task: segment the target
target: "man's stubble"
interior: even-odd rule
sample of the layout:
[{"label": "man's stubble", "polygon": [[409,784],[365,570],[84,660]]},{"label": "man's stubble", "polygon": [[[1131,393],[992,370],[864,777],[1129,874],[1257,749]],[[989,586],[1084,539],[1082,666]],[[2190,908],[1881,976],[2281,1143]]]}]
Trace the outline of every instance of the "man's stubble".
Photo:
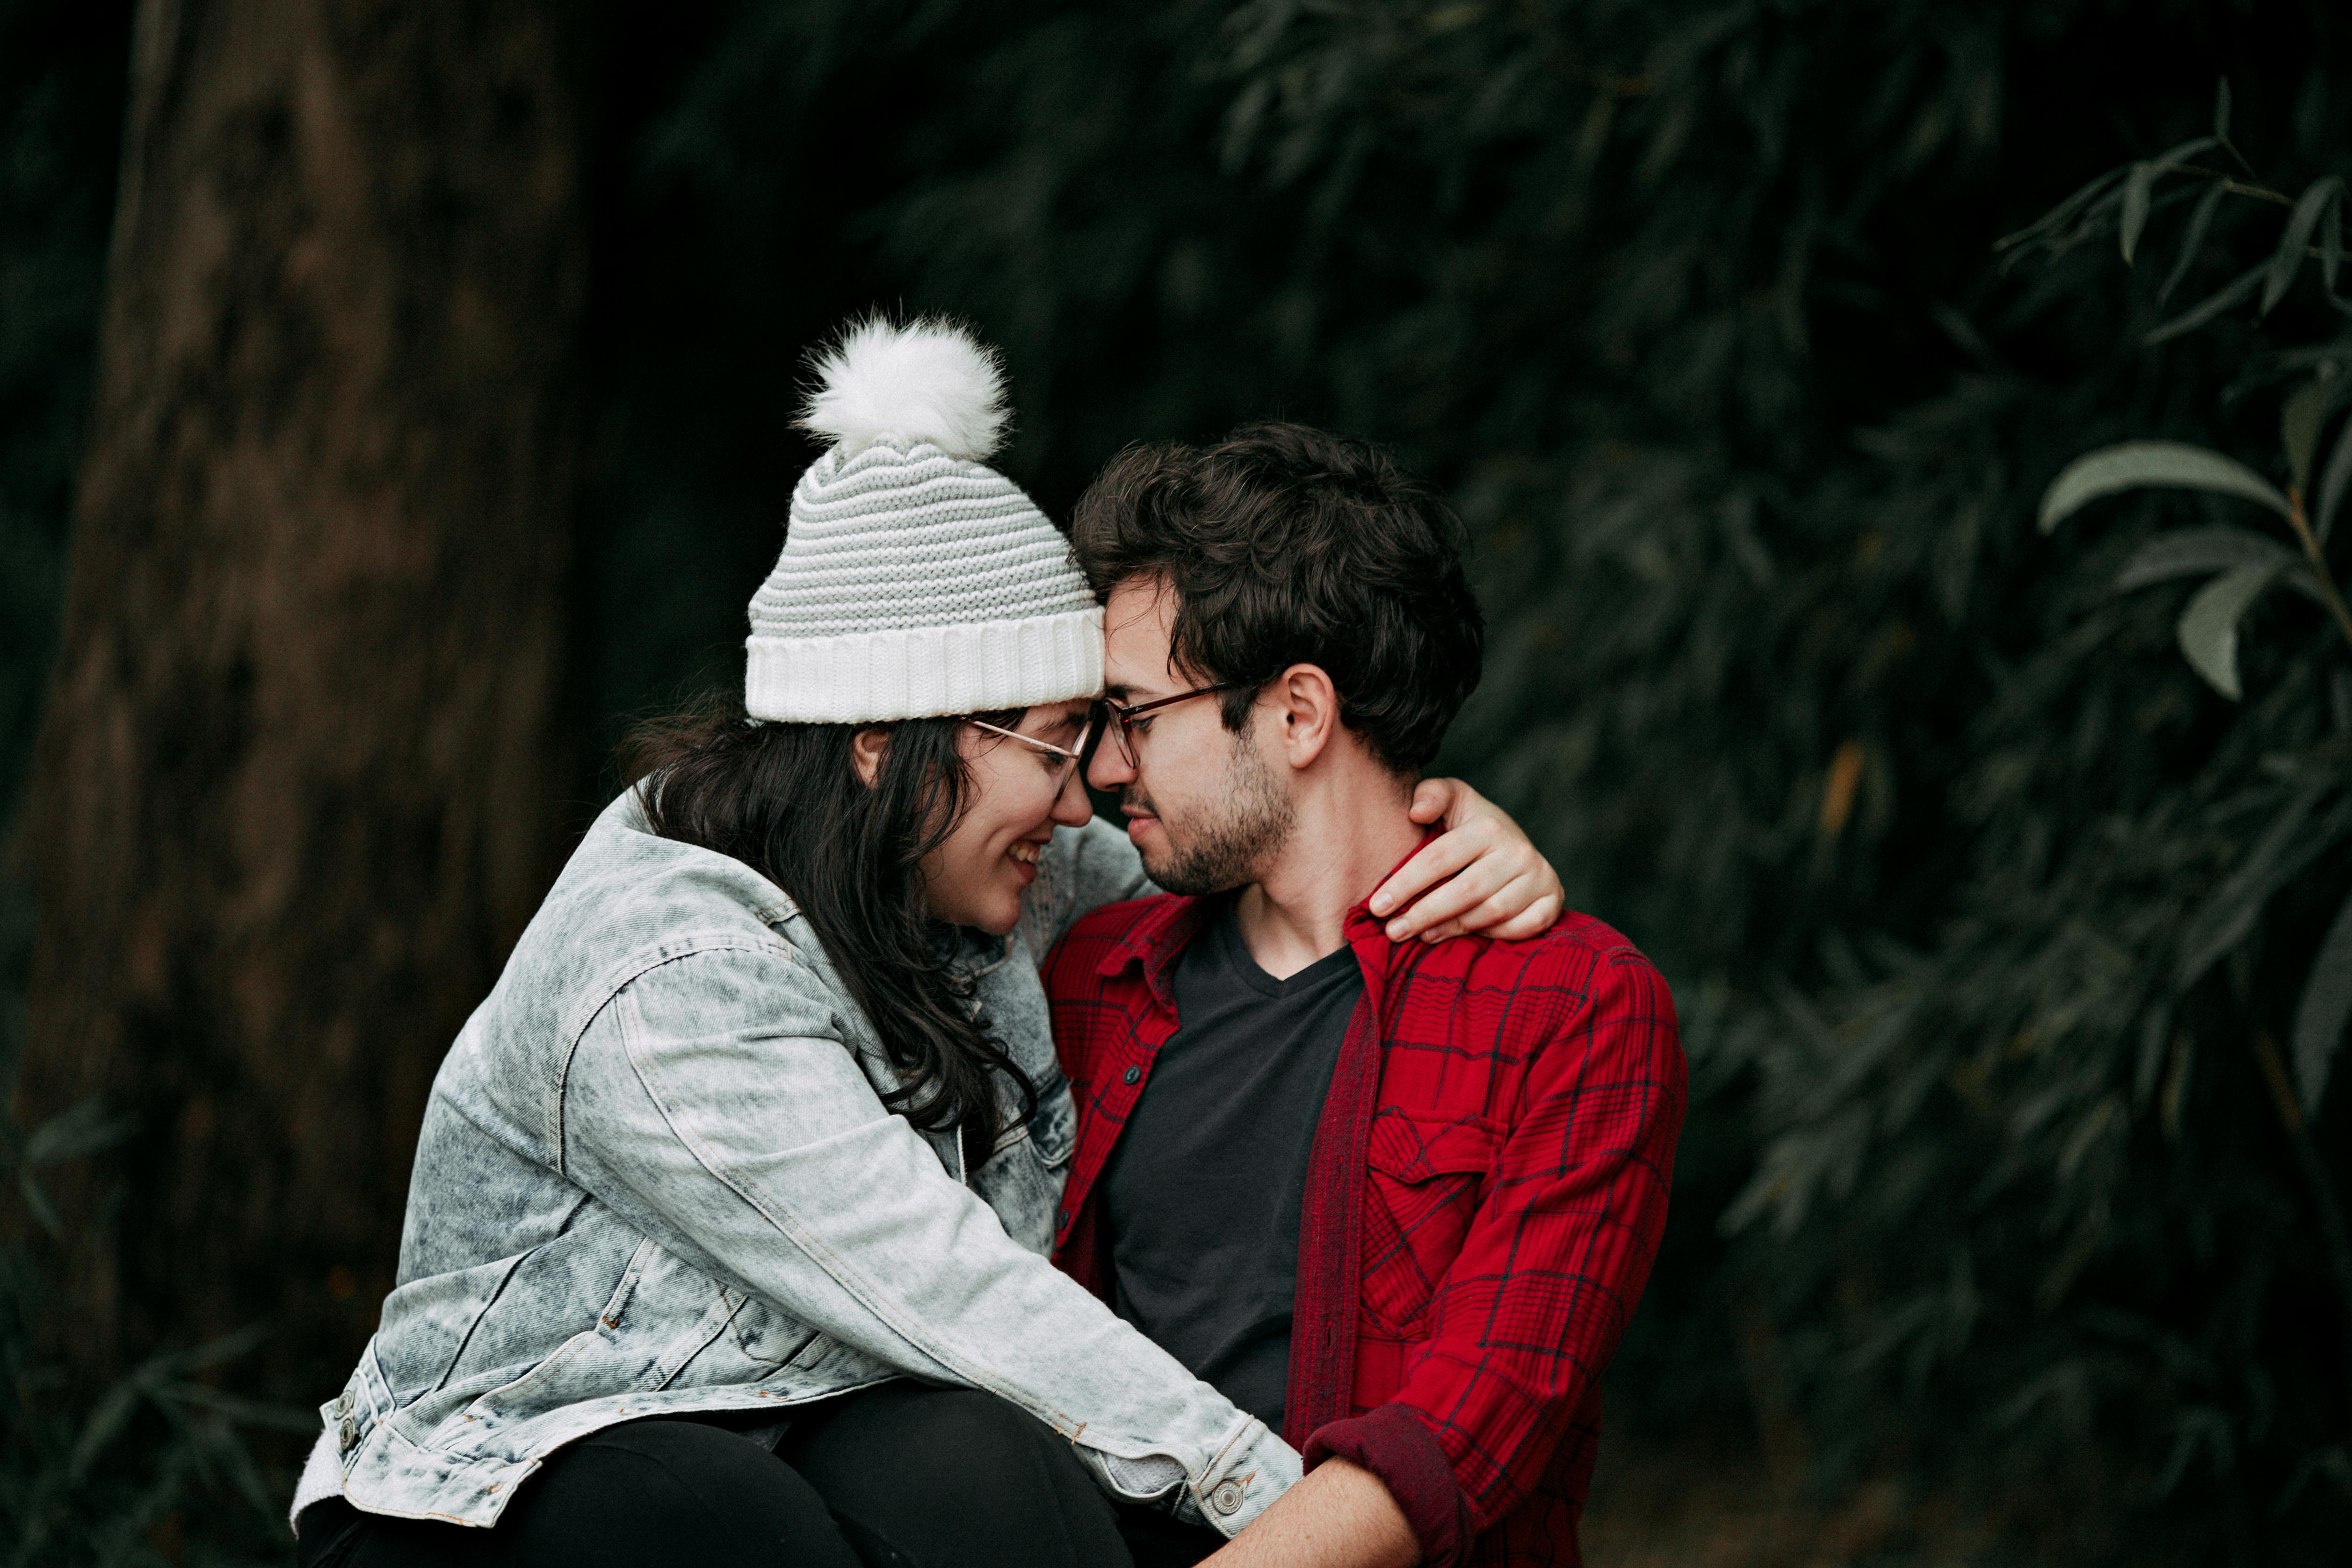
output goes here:
[{"label": "man's stubble", "polygon": [[1227,778],[1228,792],[1222,804],[1204,805],[1173,822],[1145,794],[1131,785],[1125,794],[1128,805],[1159,817],[1170,846],[1160,864],[1147,855],[1143,867],[1155,883],[1170,893],[1198,897],[1256,882],[1263,869],[1286,844],[1295,822],[1295,809],[1246,729],[1234,734]]}]

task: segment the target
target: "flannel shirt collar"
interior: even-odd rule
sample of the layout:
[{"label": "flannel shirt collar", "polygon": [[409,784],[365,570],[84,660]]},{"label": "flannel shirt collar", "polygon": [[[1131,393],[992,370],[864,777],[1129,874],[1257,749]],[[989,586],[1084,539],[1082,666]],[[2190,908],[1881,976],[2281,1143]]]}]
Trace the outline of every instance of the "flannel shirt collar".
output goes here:
[{"label": "flannel shirt collar", "polygon": [[[1173,1006],[1169,977],[1178,956],[1207,921],[1216,898],[1171,895],[1151,907],[1108,946],[1096,967],[1100,977],[1112,978],[1131,965],[1140,965],[1148,988],[1163,1003]],[[1438,835],[1439,828],[1425,829],[1421,842],[1374,882],[1372,887],[1343,916],[1343,937],[1368,965],[1368,978],[1374,973],[1376,956],[1384,956],[1390,946],[1384,919],[1373,916],[1369,908],[1370,895]]]}]

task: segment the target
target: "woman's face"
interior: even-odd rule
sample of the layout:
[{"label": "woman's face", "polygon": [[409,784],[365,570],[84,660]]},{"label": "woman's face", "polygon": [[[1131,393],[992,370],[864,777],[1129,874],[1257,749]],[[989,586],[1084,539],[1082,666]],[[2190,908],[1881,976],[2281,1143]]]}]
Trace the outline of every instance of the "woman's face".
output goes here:
[{"label": "woman's face", "polygon": [[[1091,817],[1091,805],[1075,769],[1069,771],[1057,795],[1054,782],[1065,772],[1062,757],[967,723],[959,731],[958,745],[969,769],[968,808],[948,838],[924,857],[920,866],[929,912],[933,917],[1001,935],[1011,931],[1020,918],[1023,893],[1037,877],[1039,857],[1057,823],[1082,827]],[[1010,728],[1025,737],[1066,749],[1079,747],[1090,704],[1076,701],[1029,707]]]}]

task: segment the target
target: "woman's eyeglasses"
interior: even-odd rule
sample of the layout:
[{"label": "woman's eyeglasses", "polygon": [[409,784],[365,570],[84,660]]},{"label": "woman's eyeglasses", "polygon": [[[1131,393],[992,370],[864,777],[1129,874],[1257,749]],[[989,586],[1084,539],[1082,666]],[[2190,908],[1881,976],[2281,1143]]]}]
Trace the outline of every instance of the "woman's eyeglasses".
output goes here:
[{"label": "woman's eyeglasses", "polygon": [[1248,683],[1225,683],[1206,685],[1143,704],[1129,706],[1106,698],[1096,701],[1074,747],[1066,747],[973,717],[964,721],[975,727],[1024,745],[1047,758],[1055,799],[1059,799],[1070,778],[1089,758],[1093,741],[1105,733],[1115,738],[1121,757],[1130,769],[1138,768],[1136,739],[1149,734],[1153,716],[1161,709],[1202,696],[1248,688]]},{"label": "woman's eyeglasses", "polygon": [[1080,731],[1076,747],[1067,748],[1014,730],[973,718],[964,721],[982,729],[1016,741],[1036,751],[1046,763],[1052,779],[1052,798],[1058,800],[1073,774],[1084,761],[1097,727],[1097,717],[1090,711],[1087,722]]}]

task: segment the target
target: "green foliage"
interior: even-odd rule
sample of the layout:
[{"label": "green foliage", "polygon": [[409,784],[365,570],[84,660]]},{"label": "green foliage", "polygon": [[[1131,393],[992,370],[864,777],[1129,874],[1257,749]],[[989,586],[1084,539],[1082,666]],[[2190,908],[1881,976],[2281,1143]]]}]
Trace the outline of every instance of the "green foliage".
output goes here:
[{"label": "green foliage", "polygon": [[[265,1475],[240,1430],[257,1425],[308,1434],[317,1429],[316,1414],[268,1406],[222,1390],[216,1371],[261,1342],[258,1327],[204,1346],[151,1356],[94,1398],[76,1399],[40,1347],[47,1302],[45,1254],[37,1244],[17,1239],[0,1245],[0,1563],[14,1568],[128,1568],[146,1564],[232,1565],[283,1563],[290,1555],[283,1519],[285,1478]],[[39,1182],[42,1169],[99,1152],[128,1135],[130,1128],[94,1102],[79,1105],[27,1134],[0,1126],[0,1166],[43,1228],[57,1238],[60,1223]]]}]

